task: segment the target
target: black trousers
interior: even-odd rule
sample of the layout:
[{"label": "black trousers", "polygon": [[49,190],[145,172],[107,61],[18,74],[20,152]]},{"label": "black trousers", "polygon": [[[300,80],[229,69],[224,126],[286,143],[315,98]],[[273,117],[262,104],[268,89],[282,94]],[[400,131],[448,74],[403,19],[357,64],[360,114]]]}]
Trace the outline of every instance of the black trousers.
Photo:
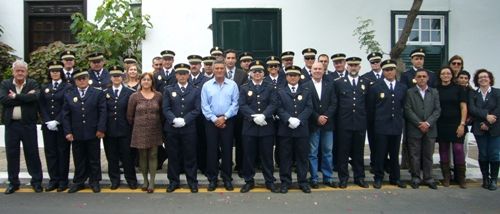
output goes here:
[{"label": "black trousers", "polygon": [[374,153],[376,144],[374,129],[374,124],[370,123],[368,123],[367,126],[367,135],[370,152],[370,165],[373,169],[374,166],[375,156],[374,157],[375,151]]},{"label": "black trousers", "polygon": [[364,155],[365,135],[366,131],[358,131],[342,130],[340,128],[337,132],[338,142],[335,144],[337,149],[336,154],[338,170],[338,174],[339,180],[343,181],[347,181],[349,177],[348,166],[350,157],[352,161],[351,163],[353,171],[354,179],[357,180],[365,178],[364,165]]},{"label": "black trousers", "polygon": [[22,140],[24,154],[28,172],[32,178],[30,184],[41,184],[43,178],[38,148],[36,124],[23,124],[18,121],[12,121],[10,124],[5,126],[5,139],[8,174],[8,179],[11,185],[18,186],[20,185],[19,175],[20,167],[20,143]]},{"label": "black trousers", "polygon": [[125,179],[129,185],[137,182],[135,167],[132,157],[131,153],[130,144],[131,141],[130,136],[126,136],[122,137],[104,137],[104,147],[106,156],[108,163],[108,172],[111,183],[120,184],[120,175],[119,162],[121,162],[123,167]]},{"label": "black trousers", "polygon": [[48,130],[46,126],[42,124],[42,132],[44,143],[44,149],[47,166],[48,173],[50,178],[49,183],[54,184],[61,186],[67,186],[68,182],[70,150],[71,144],[66,140],[61,126],[59,126],[57,131]]},{"label": "black trousers", "polygon": [[205,124],[205,120],[204,116],[203,116],[196,118],[197,139],[197,166],[200,171],[204,174],[206,173],[206,162],[207,158],[206,153],[207,148],[206,135]]},{"label": "black trousers", "polygon": [[85,181],[89,178],[89,183],[94,184],[98,183],[101,179],[100,153],[100,139],[96,138],[95,139],[79,141],[77,140],[73,141],[72,146],[73,156],[75,168],[73,183],[79,185],[83,185]]},{"label": "black trousers", "polygon": [[256,165],[256,161],[257,157],[259,157],[263,172],[264,177],[266,184],[274,183],[275,179],[273,175],[274,170],[273,163],[273,147],[274,135],[266,136],[251,136],[243,135],[243,149],[245,152],[243,155],[243,165],[242,172],[245,182],[254,182],[255,171]]},{"label": "black trousers", "polygon": [[307,175],[309,164],[308,156],[310,151],[309,137],[296,137],[280,136],[280,146],[279,144],[280,152],[280,179],[282,184],[286,184],[291,185],[292,181],[292,177],[291,175],[293,160],[293,156],[295,156],[295,160],[297,172],[297,180],[299,184],[307,184]]},{"label": "black trousers", "polygon": [[235,156],[235,160],[236,164],[235,168],[238,169],[239,174],[240,173],[242,169],[243,162],[244,156],[244,149],[242,145],[243,140],[242,139],[243,115],[242,117],[239,113],[235,118],[234,133],[234,138]]},{"label": "black trousers", "polygon": [[197,153],[196,155],[197,139],[196,132],[193,133],[181,134],[166,133],[166,140],[167,138],[166,148],[168,155],[169,159],[168,164],[167,176],[171,184],[180,184],[180,178],[181,169],[183,169],[186,175],[187,181],[189,185],[197,184]]},{"label": "black trousers", "polygon": [[232,181],[232,148],[233,144],[234,122],[235,122],[233,118],[231,118],[226,121],[226,127],[221,129],[216,127],[214,123],[210,121],[206,121],[205,126],[207,137],[207,168],[206,175],[209,181],[212,182],[217,181],[219,169],[218,152],[220,147],[221,155],[221,176],[224,181]]},{"label": "black trousers", "polygon": [[[374,180],[383,180],[384,176],[384,171],[386,163],[390,168],[390,175],[389,177],[390,181],[395,182],[400,180],[399,150],[400,150],[401,135],[389,135],[375,134],[375,139],[374,151],[372,151],[374,158]],[[386,160],[388,154],[389,156],[389,161]]]}]

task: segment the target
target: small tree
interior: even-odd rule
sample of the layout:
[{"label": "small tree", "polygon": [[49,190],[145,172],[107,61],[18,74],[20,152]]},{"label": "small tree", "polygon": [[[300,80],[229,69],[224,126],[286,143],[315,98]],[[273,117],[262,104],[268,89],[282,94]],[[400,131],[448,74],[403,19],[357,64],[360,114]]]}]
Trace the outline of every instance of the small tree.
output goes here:
[{"label": "small tree", "polygon": [[[11,65],[18,57],[11,53],[15,50],[14,49],[8,45],[2,42],[0,42],[0,70],[1,74],[0,77],[0,81],[4,79],[10,78],[12,75],[11,69]],[[0,27],[0,37],[3,35],[4,31],[3,27],[1,25]]]},{"label": "small tree", "polygon": [[134,54],[140,59],[141,52],[140,47],[142,41],[146,36],[146,28],[152,28],[149,15],[141,15],[140,8],[135,8],[131,6],[130,0],[104,0],[102,4],[98,8],[94,19],[95,23],[87,21],[81,13],[76,13],[72,15],[73,22],[70,27],[72,31],[76,36],[77,41],[83,45],[90,45],[100,47],[100,51],[104,52],[109,64],[121,64],[123,54]]},{"label": "small tree", "polygon": [[359,25],[353,32],[353,36],[357,36],[359,44],[360,44],[360,49],[366,48],[365,49],[366,54],[373,52],[379,52],[384,54],[379,42],[375,39],[375,30],[372,30],[371,27],[373,24],[373,20],[369,19],[364,19],[361,17],[357,17],[359,24]]}]

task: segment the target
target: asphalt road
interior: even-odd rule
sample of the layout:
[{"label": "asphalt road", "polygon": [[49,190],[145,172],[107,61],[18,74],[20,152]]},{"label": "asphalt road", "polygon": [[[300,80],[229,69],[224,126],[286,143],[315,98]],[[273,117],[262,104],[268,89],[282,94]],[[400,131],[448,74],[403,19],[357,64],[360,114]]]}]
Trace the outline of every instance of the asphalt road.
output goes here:
[{"label": "asphalt road", "polygon": [[85,213],[115,213],[119,214],[132,213],[160,213],[164,214],[177,213],[215,213],[219,214],[234,213],[240,214],[247,213],[257,214],[262,213],[284,213],[288,214],[295,213],[437,213],[478,213],[482,214],[491,213],[500,213],[500,191],[490,191],[482,189],[478,183],[470,183],[468,189],[464,190],[454,187],[432,190],[426,187],[422,187],[418,190],[408,189],[398,189],[394,187],[386,186],[380,190],[351,187],[345,190],[326,188],[316,190],[311,194],[305,194],[297,190],[293,190],[287,194],[270,193],[262,189],[256,189],[252,192],[244,194],[239,193],[237,188],[232,192],[226,192],[220,189],[212,193],[202,192],[195,194],[188,193],[185,189],[172,193],[165,193],[164,189],[157,189],[154,194],[147,194],[140,191],[131,191],[123,189],[116,191],[104,189],[102,193],[96,194],[86,191],[74,194],[62,193],[33,193],[30,189],[25,188],[15,194],[9,195],[0,194],[0,214],[6,214],[15,213],[19,214],[28,213],[72,214]]}]

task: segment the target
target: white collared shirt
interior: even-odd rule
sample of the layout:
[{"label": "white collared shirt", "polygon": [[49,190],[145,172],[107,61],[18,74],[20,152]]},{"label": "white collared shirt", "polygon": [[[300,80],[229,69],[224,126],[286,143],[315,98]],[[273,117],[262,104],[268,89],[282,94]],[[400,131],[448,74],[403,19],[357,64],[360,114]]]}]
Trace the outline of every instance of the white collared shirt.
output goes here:
[{"label": "white collared shirt", "polygon": [[343,73],[337,71],[333,71],[339,75],[339,77],[345,77],[346,71],[341,72]]},{"label": "white collared shirt", "polygon": [[392,82],[393,91],[395,88],[396,84],[396,80],[390,81],[384,78],[384,81],[389,89],[392,87],[390,87],[391,85]]},{"label": "white collared shirt", "polygon": [[313,79],[312,80],[313,83],[319,98],[319,100],[321,100],[322,86],[322,80],[321,78],[319,82]]},{"label": "white collared shirt", "polygon": [[57,81],[52,81],[52,82],[53,88],[57,82],[58,87],[61,83],[63,81],[60,79]]},{"label": "white collared shirt", "polygon": [[275,80],[277,84],[279,76],[280,75],[276,75],[276,77],[274,77],[271,75],[269,75],[269,76],[272,82],[274,80]]},{"label": "white collared shirt", "polygon": [[417,90],[418,88],[420,95],[421,93],[422,99],[425,99],[425,94],[428,88],[428,87],[427,85],[424,89],[420,88],[417,84]]},{"label": "white collared shirt", "polygon": [[372,71],[376,78],[377,76],[378,74],[378,76],[377,80],[383,77],[382,75],[382,71],[381,70],[377,72],[374,70]]},{"label": "white collared shirt", "polygon": [[119,90],[118,91],[116,94],[117,98],[118,97],[123,87],[120,83],[120,86],[118,87],[113,86],[115,85],[112,86],[113,92],[114,94],[115,90]]},{"label": "white collared shirt", "polygon": [[356,84],[356,87],[358,85],[359,79],[358,81],[359,77],[360,76],[353,77],[349,75],[348,74],[349,83],[352,85],[353,78]]},{"label": "white collared shirt", "polygon": [[478,91],[481,93],[483,101],[487,101],[486,100],[487,95],[491,92],[491,85],[486,92],[487,93],[483,93],[481,89],[479,88],[478,87]]},{"label": "white collared shirt", "polygon": [[200,73],[197,73],[199,74],[195,76],[191,74],[191,79],[196,79],[194,78],[198,79],[200,75]]},{"label": "white collared shirt", "polygon": [[[294,86],[290,84],[288,84],[288,88],[289,87],[291,92],[294,93],[296,92],[298,88],[298,84],[297,84]],[[294,89],[291,88],[294,87]]]},{"label": "white collared shirt", "polygon": [[87,91],[89,87],[88,85],[85,89],[76,88],[78,89],[78,93],[79,93],[81,98],[83,98],[82,94],[82,90],[85,96],[87,95]]},{"label": "white collared shirt", "polygon": [[[21,106],[16,106],[13,108],[12,119],[17,120],[21,120],[22,118],[22,111]],[[15,85],[16,93],[16,94],[20,94],[26,83],[26,78],[23,83],[19,86],[16,83],[15,78],[13,78],[13,84]]]},{"label": "white collared shirt", "polygon": [[185,87],[183,88],[187,88],[188,84],[188,83],[187,81],[185,85],[181,85],[180,83],[177,83],[179,87],[180,88]]}]

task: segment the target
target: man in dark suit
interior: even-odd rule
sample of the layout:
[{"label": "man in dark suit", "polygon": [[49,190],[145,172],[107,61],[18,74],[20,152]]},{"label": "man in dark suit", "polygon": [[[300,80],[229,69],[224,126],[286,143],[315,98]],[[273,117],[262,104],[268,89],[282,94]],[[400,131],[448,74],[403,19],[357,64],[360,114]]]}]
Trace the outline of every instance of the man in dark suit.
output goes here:
[{"label": "man in dark suit", "polygon": [[90,63],[90,68],[88,72],[90,76],[89,85],[97,89],[102,90],[106,89],[111,83],[109,72],[105,69],[104,68],[105,61],[103,53],[97,52],[90,54],[86,57]]},{"label": "man in dark suit", "polygon": [[121,161],[125,179],[130,189],[137,189],[137,182],[136,173],[130,147],[131,139],[131,128],[126,117],[129,97],[134,91],[122,85],[124,70],[118,66],[111,66],[109,70],[111,78],[112,86],[108,87],[104,92],[106,97],[107,115],[107,129],[106,136],[104,139],[104,147],[106,156],[108,163],[108,172],[111,183],[111,191],[120,187],[120,170],[119,164]]},{"label": "man in dark suit", "polygon": [[238,60],[240,64],[240,68],[244,71],[245,74],[247,74],[248,81],[250,81],[252,77],[251,76],[252,74],[249,69],[250,69],[250,63],[254,60],[253,55],[251,52],[248,52],[244,51],[246,52],[241,52],[238,57]]},{"label": "man in dark suit", "polygon": [[197,167],[196,151],[197,143],[197,133],[196,120],[201,113],[200,100],[200,89],[191,83],[188,84],[190,65],[182,63],[175,66],[177,84],[171,85],[166,87],[163,97],[163,103],[162,107],[165,120],[164,129],[167,141],[166,147],[169,158],[168,171],[167,171],[169,182],[167,188],[167,192],[173,192],[180,187],[180,175],[181,169],[185,172],[189,188],[192,193],[198,192]]},{"label": "man in dark suit", "polygon": [[[318,168],[322,172],[323,178],[323,184],[332,187],[337,187],[337,184],[333,182],[333,147],[334,141],[333,124],[335,120],[334,115],[337,105],[337,100],[333,84],[323,78],[324,77],[325,69],[323,64],[319,62],[315,62],[312,66],[311,70],[312,74],[312,80],[306,83],[306,87],[310,90],[312,95],[313,111],[309,121],[310,136],[309,139],[310,149],[309,158],[311,179],[310,180],[312,189],[316,189],[319,188],[318,181]],[[320,151],[321,164],[319,168],[318,155]]]},{"label": "man in dark suit", "polygon": [[17,60],[12,65],[13,77],[2,81],[0,87],[0,101],[3,105],[2,114],[2,119],[5,126],[5,140],[9,186],[5,189],[5,194],[11,194],[18,190],[20,185],[20,181],[18,176],[20,168],[20,144],[22,141],[24,153],[29,174],[32,178],[30,182],[32,187],[35,192],[39,193],[43,191],[42,184],[42,172],[38,149],[36,124],[37,120],[38,107],[39,87],[35,80],[28,78],[28,67],[27,63],[21,60]]},{"label": "man in dark suit", "polygon": [[72,142],[72,146],[75,169],[73,183],[68,192],[73,193],[77,192],[85,188],[84,184],[88,177],[91,189],[95,193],[100,192],[101,169],[100,160],[100,139],[104,138],[104,134],[106,130],[107,111],[106,110],[106,98],[104,92],[89,85],[89,73],[86,71],[80,71],[72,74],[75,81],[75,87],[67,91],[65,95],[63,109],[63,128],[66,140]]},{"label": "man in dark suit", "polygon": [[[156,91],[163,93],[163,91],[166,86],[174,84],[176,82],[175,75],[175,71],[173,67],[175,52],[174,52],[170,50],[165,50],[161,52],[161,55],[163,59],[163,63],[162,67],[158,73],[154,75],[155,87]],[[163,163],[162,161],[159,165]]]},{"label": "man in dark suit", "polygon": [[311,73],[311,69],[314,62],[315,62],[317,51],[313,48],[307,48],[302,51],[302,54],[304,58],[304,62],[305,66],[301,69],[301,78],[300,82],[301,84],[306,82],[310,80],[312,75]]},{"label": "man in dark suit", "polygon": [[63,72],[65,77],[65,81],[68,83],[74,84],[74,82],[72,78],[72,74],[74,71],[75,63],[76,65],[75,59],[76,53],[72,51],[68,50],[64,51],[59,55],[63,64]]},{"label": "man in dark suit", "polygon": [[212,48],[211,47],[210,54],[211,56],[215,58],[214,60],[224,61],[224,53],[222,49],[217,46],[216,46]]},{"label": "man in dark suit", "polygon": [[[371,151],[373,159],[372,159],[374,175],[374,188],[380,189],[384,176],[384,167],[387,163],[390,169],[390,174],[389,178],[390,184],[395,185],[401,188],[406,188],[405,184],[401,182],[400,178],[399,155],[400,142],[404,121],[404,103],[406,95],[406,86],[396,80],[396,62],[393,60],[386,60],[381,63],[384,78],[378,81],[370,88],[367,101],[367,109],[369,117],[372,118],[374,139]],[[390,160],[386,160],[389,153]]]},{"label": "man in dark suit", "polygon": [[65,76],[63,72],[63,63],[58,61],[49,62],[48,69],[48,78],[50,82],[43,86],[39,98],[39,107],[40,115],[42,119],[42,123],[41,127],[43,136],[44,145],[44,149],[47,165],[47,169],[50,179],[48,184],[45,188],[46,193],[57,189],[58,193],[64,191],[68,188],[68,178],[70,158],[70,143],[65,140],[65,138],[62,127],[62,108],[64,100],[64,95],[66,91],[73,87],[71,84],[66,82]]},{"label": "man in dark suit", "polygon": [[348,72],[346,70],[346,55],[342,53],[336,53],[331,56],[331,59],[335,70],[331,73],[327,75],[328,79],[331,81],[333,81],[339,78],[347,77]]},{"label": "man in dark suit", "polygon": [[308,164],[309,144],[309,133],[308,120],[313,110],[311,95],[311,91],[304,86],[299,84],[301,72],[301,68],[297,66],[291,66],[286,69],[288,85],[278,90],[277,97],[277,104],[278,108],[277,113],[280,119],[278,134],[280,137],[280,178],[281,182],[280,193],[287,193],[290,185],[292,184],[292,156],[295,155],[297,170],[297,181],[301,190],[305,193],[311,192],[307,179]]},{"label": "man in dark suit", "polygon": [[353,171],[354,183],[363,188],[368,188],[368,184],[365,182],[364,161],[364,149],[367,117],[366,112],[366,97],[368,88],[370,82],[358,76],[360,68],[361,58],[355,57],[351,57],[346,59],[349,75],[345,77],[336,80],[334,84],[337,98],[337,124],[336,128],[337,138],[336,148],[337,166],[340,188],[346,188],[349,175],[348,168],[349,158],[351,158],[351,163]]},{"label": "man in dark suit", "polygon": [[[224,61],[226,69],[226,78],[234,81],[237,85],[239,87],[244,84],[248,81],[248,77],[246,73],[242,69],[236,68],[235,63],[236,65],[236,50],[229,49],[224,52]],[[236,171],[238,171],[238,174],[241,178],[241,171],[243,158],[242,139],[241,131],[242,127],[242,116],[239,112],[235,118],[234,129],[234,135],[235,157],[235,161],[236,163],[234,169]]]},{"label": "man in dark suit", "polygon": [[[367,58],[369,62],[372,70],[362,75],[361,77],[371,81],[372,83],[376,83],[375,82],[383,77],[382,72],[381,65],[380,65],[382,57],[382,54],[377,52],[373,52],[373,53],[368,54]],[[375,142],[373,130],[374,128],[373,119],[369,113],[368,117],[367,130],[367,134],[370,151],[370,164],[371,170],[369,171],[373,173],[374,164],[373,166],[375,152],[373,152],[374,150]]]},{"label": "man in dark suit", "polygon": [[201,69],[202,57],[198,55],[189,55],[187,58],[188,61],[190,66],[190,74],[188,80],[188,82],[192,84],[196,87],[201,88],[205,82],[209,80],[209,78],[205,76],[201,73]]},{"label": "man in dark suit", "polygon": [[275,131],[273,115],[276,109],[275,92],[274,86],[271,83],[263,81],[264,73],[264,64],[258,60],[250,63],[250,70],[253,74],[253,79],[240,88],[240,92],[239,101],[240,111],[244,117],[242,133],[243,137],[243,148],[245,152],[243,155],[243,165],[242,174],[245,180],[245,184],[239,191],[245,193],[254,188],[255,184],[254,178],[255,174],[255,164],[258,157],[262,166],[266,188],[273,192],[278,192],[278,189],[274,186],[275,179],[273,175],[274,170],[273,163],[273,146]]},{"label": "man in dark suit", "polygon": [[429,73],[424,69],[417,69],[415,77],[417,82],[415,87],[408,89],[406,97],[405,106],[406,129],[408,138],[408,152],[410,156],[410,170],[412,178],[411,186],[415,189],[418,188],[421,181],[420,176],[421,169],[423,169],[423,182],[433,189],[437,189],[437,186],[432,176],[432,170],[434,147],[435,140],[437,136],[437,128],[436,123],[441,111],[439,98],[439,94],[437,90],[427,85],[429,78]]}]

